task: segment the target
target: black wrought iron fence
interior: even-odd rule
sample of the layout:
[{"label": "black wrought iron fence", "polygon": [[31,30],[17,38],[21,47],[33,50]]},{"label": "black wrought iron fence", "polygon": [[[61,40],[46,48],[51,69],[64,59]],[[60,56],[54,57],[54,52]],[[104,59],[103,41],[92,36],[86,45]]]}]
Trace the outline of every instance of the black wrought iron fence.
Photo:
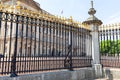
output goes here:
[{"label": "black wrought iron fence", "polygon": [[119,30],[120,25],[118,24],[113,24],[115,25],[111,25],[101,26],[100,29],[99,33],[100,47],[101,61],[101,65],[102,63],[104,67],[115,67],[119,68],[120,66],[120,28]]},{"label": "black wrought iron fence", "polygon": [[67,21],[62,21],[61,19],[55,20],[51,18],[52,19],[37,16],[37,17],[10,13],[0,11],[0,74],[11,74],[11,76],[16,76],[16,74],[33,72],[49,70],[68,69],[73,70],[73,68],[90,67],[91,65],[91,40],[90,31],[77,24],[71,22],[71,23]]}]

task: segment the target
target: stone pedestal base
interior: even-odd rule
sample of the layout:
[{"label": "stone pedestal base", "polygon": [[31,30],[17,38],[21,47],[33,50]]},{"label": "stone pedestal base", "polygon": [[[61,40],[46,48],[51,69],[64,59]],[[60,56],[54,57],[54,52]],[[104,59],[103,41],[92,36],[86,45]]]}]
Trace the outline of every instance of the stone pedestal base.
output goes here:
[{"label": "stone pedestal base", "polygon": [[95,77],[98,78],[104,77],[103,76],[102,72],[103,74],[102,65],[100,64],[94,64],[93,67],[95,71]]}]

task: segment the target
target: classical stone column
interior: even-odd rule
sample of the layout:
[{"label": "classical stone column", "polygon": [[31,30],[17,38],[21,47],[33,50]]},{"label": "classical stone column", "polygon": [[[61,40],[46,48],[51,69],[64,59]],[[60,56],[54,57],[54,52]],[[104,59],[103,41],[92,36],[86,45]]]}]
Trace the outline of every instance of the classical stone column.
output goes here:
[{"label": "classical stone column", "polygon": [[100,58],[99,43],[98,28],[102,23],[101,20],[97,19],[94,15],[96,12],[97,11],[93,8],[93,1],[91,1],[91,6],[92,6],[89,10],[88,13],[90,16],[87,20],[82,23],[85,24],[86,24],[90,26],[91,33],[92,39],[92,48],[91,46],[92,50],[92,61],[93,67],[95,71],[95,76],[98,77],[102,77],[102,65],[100,63]]}]

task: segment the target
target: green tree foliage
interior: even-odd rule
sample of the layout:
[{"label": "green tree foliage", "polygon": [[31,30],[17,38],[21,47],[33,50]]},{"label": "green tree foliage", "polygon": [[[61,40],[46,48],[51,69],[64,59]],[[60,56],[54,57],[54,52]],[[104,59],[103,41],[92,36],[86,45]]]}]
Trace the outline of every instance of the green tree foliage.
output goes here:
[{"label": "green tree foliage", "polygon": [[105,41],[101,41],[100,44],[100,53],[103,55],[112,55],[119,54],[120,52],[120,40],[113,41],[109,40],[103,40]]}]

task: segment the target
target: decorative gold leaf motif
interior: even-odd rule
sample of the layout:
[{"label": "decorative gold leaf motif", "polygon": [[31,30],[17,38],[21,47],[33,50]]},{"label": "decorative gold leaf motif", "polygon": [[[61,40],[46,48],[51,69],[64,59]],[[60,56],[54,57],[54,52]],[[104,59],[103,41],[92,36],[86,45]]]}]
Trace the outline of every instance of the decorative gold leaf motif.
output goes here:
[{"label": "decorative gold leaf motif", "polygon": [[[39,19],[44,20],[50,22],[48,21],[61,24],[70,26],[75,27],[89,29],[89,26],[85,24],[83,24],[79,22],[73,20],[72,16],[71,16],[68,18],[63,17],[61,16],[55,15],[51,15],[43,13],[39,11],[39,12],[32,11],[28,9],[23,8],[25,7],[20,6],[20,2],[18,1],[17,0],[17,5],[11,5],[13,6],[9,5],[2,5],[4,4],[0,3],[0,11],[4,12],[8,12],[12,14],[14,14],[14,17],[16,14],[19,15],[31,18]],[[16,21],[15,16],[14,18],[13,16],[13,21]],[[24,19],[24,23],[26,23],[26,18]],[[39,20],[37,21],[37,25],[39,25]],[[3,19],[5,19],[5,15],[3,15]],[[35,24],[35,20],[33,19],[33,23]],[[30,24],[30,20],[28,20],[29,25]],[[49,27],[50,24],[51,23],[47,23]]]}]

